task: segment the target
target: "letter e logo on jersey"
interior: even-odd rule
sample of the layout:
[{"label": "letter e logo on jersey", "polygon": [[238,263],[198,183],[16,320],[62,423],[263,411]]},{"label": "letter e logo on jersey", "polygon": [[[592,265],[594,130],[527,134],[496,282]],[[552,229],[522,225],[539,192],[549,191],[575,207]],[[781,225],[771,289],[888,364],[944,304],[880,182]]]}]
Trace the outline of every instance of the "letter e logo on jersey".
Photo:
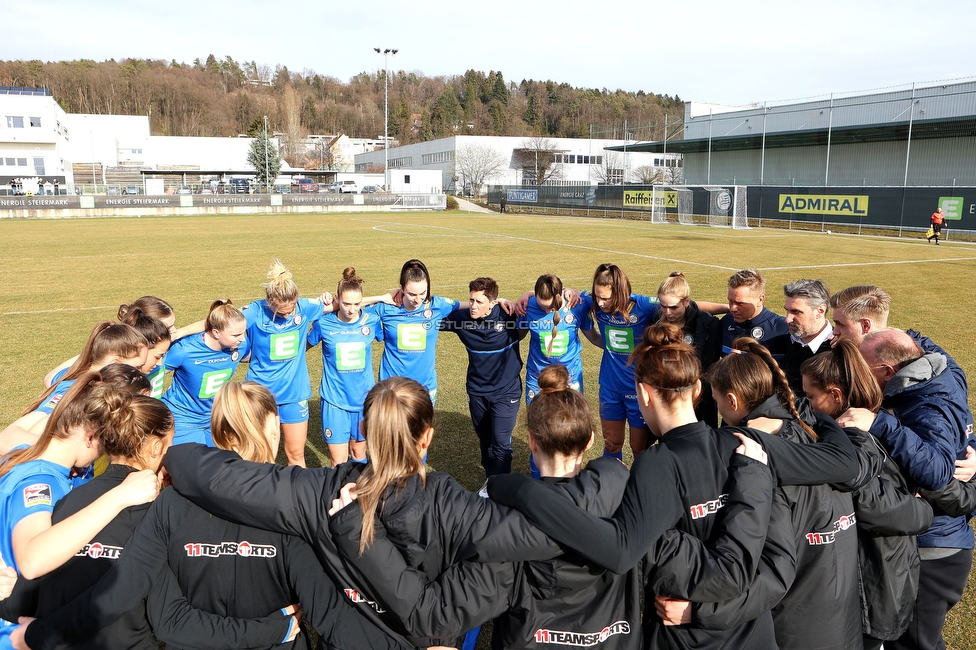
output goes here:
[{"label": "letter e logo on jersey", "polygon": [[209,399],[214,397],[218,391],[231,377],[234,371],[231,367],[226,369],[211,371],[204,373],[202,377],[198,398],[201,399]]},{"label": "letter e logo on jersey", "polygon": [[296,357],[299,351],[299,331],[294,331],[271,335],[270,340],[270,357],[273,361],[290,359]]},{"label": "letter e logo on jersey", "polygon": [[[559,357],[563,355],[568,351],[569,335],[568,331],[558,331],[554,338],[551,332],[545,332],[541,333],[539,339],[543,355],[553,357]],[[552,341],[551,351],[549,350],[550,340]]]},{"label": "letter e logo on jersey", "polygon": [[404,323],[397,326],[397,347],[403,351],[422,351],[426,350],[426,338],[427,334],[424,325],[417,323]]},{"label": "letter e logo on jersey", "polygon": [[634,335],[632,329],[618,328],[607,326],[605,329],[605,344],[607,349],[613,352],[630,354],[634,348]]},{"label": "letter e logo on jersey", "polygon": [[361,341],[353,342],[338,342],[336,346],[336,366],[339,371],[359,371],[365,369],[366,364],[365,343]]}]

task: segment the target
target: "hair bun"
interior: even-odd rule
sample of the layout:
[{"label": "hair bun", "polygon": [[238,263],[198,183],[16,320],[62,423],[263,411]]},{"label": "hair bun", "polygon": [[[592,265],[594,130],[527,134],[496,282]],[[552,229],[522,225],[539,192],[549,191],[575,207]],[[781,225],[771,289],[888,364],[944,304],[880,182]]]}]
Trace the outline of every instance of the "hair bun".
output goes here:
[{"label": "hair bun", "polygon": [[539,374],[538,379],[539,395],[559,391],[569,390],[570,376],[567,367],[561,364],[553,364],[544,368]]}]

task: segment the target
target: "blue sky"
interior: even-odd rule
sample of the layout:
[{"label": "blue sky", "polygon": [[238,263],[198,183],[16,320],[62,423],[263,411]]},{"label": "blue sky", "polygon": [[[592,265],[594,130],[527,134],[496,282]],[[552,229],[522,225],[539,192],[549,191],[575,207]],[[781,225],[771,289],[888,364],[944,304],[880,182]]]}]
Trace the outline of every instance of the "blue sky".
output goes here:
[{"label": "blue sky", "polygon": [[565,0],[561,3],[404,1],[268,3],[245,0],[224,4],[216,3],[80,0],[4,2],[0,58],[44,60],[150,58],[188,62],[211,54],[271,66],[281,64],[296,72],[307,69],[345,81],[359,72],[377,70],[383,63],[372,47],[399,48],[390,68],[421,72],[429,76],[462,74],[467,69],[502,71],[506,80],[549,79],[577,86],[663,93],[689,100],[732,104],[793,99],[976,76],[976,40],[970,32],[976,21],[976,2],[965,0],[921,3],[898,0],[827,0],[817,3],[759,0],[672,2],[628,0],[606,3]]}]

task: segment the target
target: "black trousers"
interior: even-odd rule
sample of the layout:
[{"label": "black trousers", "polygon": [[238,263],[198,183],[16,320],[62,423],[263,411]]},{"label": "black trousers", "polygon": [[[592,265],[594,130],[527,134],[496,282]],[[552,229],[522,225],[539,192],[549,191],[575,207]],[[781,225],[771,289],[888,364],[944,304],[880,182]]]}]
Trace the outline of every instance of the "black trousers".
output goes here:
[{"label": "black trousers", "polygon": [[474,428],[479,439],[481,454],[481,463],[487,476],[511,473],[512,459],[512,432],[515,426],[521,401],[521,383],[516,392],[487,396],[469,395],[469,408]]},{"label": "black trousers", "polygon": [[903,636],[894,642],[885,642],[884,646],[886,650],[946,650],[942,634],[947,612],[960,600],[967,583],[972,563],[972,550],[961,550],[948,557],[930,560],[922,560],[919,579],[919,587],[912,621]]}]

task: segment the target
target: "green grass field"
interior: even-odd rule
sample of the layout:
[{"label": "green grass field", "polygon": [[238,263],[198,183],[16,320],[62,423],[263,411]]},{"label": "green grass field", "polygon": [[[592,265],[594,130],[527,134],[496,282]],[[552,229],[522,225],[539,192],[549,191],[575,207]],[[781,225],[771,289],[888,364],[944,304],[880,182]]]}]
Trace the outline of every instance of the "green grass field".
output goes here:
[{"label": "green grass field", "polygon": [[[588,288],[595,266],[611,260],[629,274],[635,292],[655,295],[659,282],[674,269],[686,273],[695,299],[725,302],[727,276],[740,268],[760,268],[768,281],[767,306],[782,313],[782,284],[800,278],[822,278],[834,292],[849,285],[878,284],[894,297],[890,325],[918,329],[946,348],[971,375],[976,371],[970,316],[976,272],[976,246],[951,242],[936,248],[920,237],[899,239],[765,229],[738,231],[606,219],[449,213],[330,214],[0,221],[0,409],[0,424],[7,425],[41,392],[44,373],[79,351],[94,323],[113,318],[119,305],[146,294],[161,296],[175,307],[179,326],[203,317],[212,299],[229,296],[239,306],[264,295],[260,286],[272,257],[280,257],[291,269],[304,297],[334,289],[344,267],[353,265],[366,281],[367,294],[395,287],[402,262],[414,256],[424,260],[431,272],[433,294],[465,300],[468,280],[487,275],[498,280],[503,296],[514,298],[532,287],[538,274],[554,272],[570,287]],[[478,447],[468,416],[464,384],[466,356],[455,336],[444,332],[438,351],[439,390],[435,440],[428,458],[433,468],[450,472],[471,490],[483,483]],[[976,629],[969,614],[976,606],[976,597],[969,594],[950,616],[945,638],[952,649],[974,648]],[[320,432],[317,399],[313,399],[307,459],[311,466],[327,463]],[[583,344],[587,395],[595,409],[599,350]],[[528,455],[523,413],[513,441],[515,471],[527,471]],[[322,377],[320,352],[308,353],[314,388]]]}]

